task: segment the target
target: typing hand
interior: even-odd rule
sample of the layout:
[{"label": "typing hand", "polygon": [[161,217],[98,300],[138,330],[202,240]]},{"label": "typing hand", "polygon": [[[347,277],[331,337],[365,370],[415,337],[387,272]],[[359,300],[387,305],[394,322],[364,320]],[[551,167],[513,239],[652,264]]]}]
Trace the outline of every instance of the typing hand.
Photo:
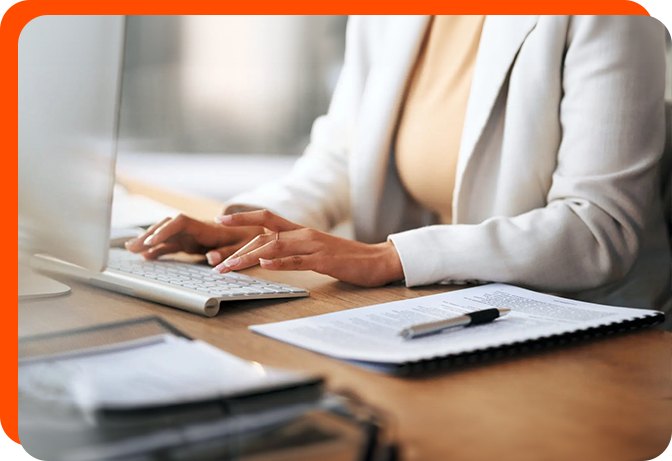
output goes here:
[{"label": "typing hand", "polygon": [[166,218],[150,227],[143,235],[126,243],[126,247],[129,251],[142,254],[146,259],[155,259],[163,255],[179,252],[184,252],[192,254],[205,254],[210,265],[215,265],[219,264],[258,235],[265,230],[261,227],[254,227],[224,228],[218,223],[203,222],[181,214],[174,218]]},{"label": "typing hand", "polygon": [[403,278],[403,271],[400,259],[392,243],[368,244],[354,241],[297,225],[266,210],[259,210],[222,216],[215,219],[227,229],[244,228],[259,226],[266,228],[269,232],[259,235],[220,264],[214,270],[223,273],[233,270],[239,270],[259,264],[263,268],[271,270],[311,270],[334,277],[342,281],[369,287],[380,286]]}]

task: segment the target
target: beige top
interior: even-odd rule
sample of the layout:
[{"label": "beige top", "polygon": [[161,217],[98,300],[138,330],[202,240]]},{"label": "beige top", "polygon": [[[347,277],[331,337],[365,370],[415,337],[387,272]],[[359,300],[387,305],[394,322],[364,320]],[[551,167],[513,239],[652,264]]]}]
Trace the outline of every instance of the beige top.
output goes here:
[{"label": "beige top", "polygon": [[485,16],[470,16],[450,15],[433,17],[410,80],[400,117],[396,140],[396,165],[401,180],[408,193],[420,204],[437,213],[442,223],[450,223],[452,218],[452,201],[458,154],[474,66]]}]

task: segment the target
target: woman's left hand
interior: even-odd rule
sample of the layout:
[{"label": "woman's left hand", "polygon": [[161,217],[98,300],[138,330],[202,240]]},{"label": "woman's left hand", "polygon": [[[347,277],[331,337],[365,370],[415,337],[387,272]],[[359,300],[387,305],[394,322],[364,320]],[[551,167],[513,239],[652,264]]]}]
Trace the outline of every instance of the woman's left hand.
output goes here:
[{"label": "woman's left hand", "polygon": [[403,279],[403,270],[399,256],[392,242],[388,241],[380,244],[367,244],[343,238],[298,225],[278,216],[267,210],[260,210],[222,216],[214,219],[228,227],[253,226],[264,226],[269,232],[258,236],[219,265],[212,269],[223,274],[233,270],[241,270],[258,264],[268,270],[311,270],[334,277],[342,281],[362,286],[375,287]]}]

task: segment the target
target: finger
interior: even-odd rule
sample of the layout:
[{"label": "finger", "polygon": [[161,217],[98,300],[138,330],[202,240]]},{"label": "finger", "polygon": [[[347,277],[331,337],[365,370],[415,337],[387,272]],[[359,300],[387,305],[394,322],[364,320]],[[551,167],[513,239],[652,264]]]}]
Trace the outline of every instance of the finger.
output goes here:
[{"label": "finger", "polygon": [[234,270],[241,270],[259,264],[259,258],[268,259],[286,257],[296,255],[308,255],[314,253],[319,248],[319,243],[315,241],[308,241],[300,239],[293,239],[289,240],[273,240],[261,247],[247,253],[234,258],[230,258],[214,268],[222,273]]},{"label": "finger", "polygon": [[312,229],[304,228],[299,229],[280,233],[281,232],[275,232],[267,234],[261,234],[257,236],[249,243],[231,255],[229,259],[237,258],[245,254],[249,253],[270,243],[274,240],[290,240],[294,239],[307,240],[311,240],[315,238]]},{"label": "finger", "polygon": [[146,247],[154,246],[165,242],[168,238],[185,230],[188,226],[194,220],[180,213],[178,216],[166,222],[154,231],[154,233],[147,238],[143,243]]},{"label": "finger", "polygon": [[274,232],[282,232],[295,230],[303,227],[285,219],[267,210],[253,211],[226,215],[215,218],[215,221],[228,226],[262,226]]},{"label": "finger", "polygon": [[259,235],[253,239],[248,243],[230,255],[228,259],[232,259],[261,247],[266,244],[273,240],[277,239],[277,233],[266,233]]},{"label": "finger", "polygon": [[148,260],[154,260],[164,255],[174,253],[181,251],[181,246],[177,243],[166,243],[157,245],[142,253],[143,257]]},{"label": "finger", "polygon": [[286,271],[297,270],[314,270],[315,255],[294,255],[288,257],[273,259],[260,259],[259,263],[262,268],[270,270]]},{"label": "finger", "polygon": [[209,265],[214,266],[218,265],[226,259],[233,255],[239,248],[237,245],[229,245],[231,246],[226,246],[210,251],[205,255]]},{"label": "finger", "polygon": [[143,234],[136,238],[130,240],[125,243],[126,248],[130,251],[135,253],[143,251],[147,249],[143,242],[150,236],[160,227],[172,218],[167,217],[162,220],[154,224],[147,229]]},{"label": "finger", "polygon": [[297,239],[289,240],[274,240],[259,248],[236,258],[240,261],[234,263],[232,258],[224,262],[231,270],[239,270],[259,264],[259,259],[271,259],[287,257],[297,255],[309,255],[315,253],[320,248],[321,244],[316,241]]},{"label": "finger", "polygon": [[299,238],[301,232],[306,229],[299,229],[299,230],[283,232],[281,236],[277,233],[271,233],[261,234],[254,238],[254,239],[231,255],[230,258],[234,258],[250,252],[265,245],[274,240]]}]

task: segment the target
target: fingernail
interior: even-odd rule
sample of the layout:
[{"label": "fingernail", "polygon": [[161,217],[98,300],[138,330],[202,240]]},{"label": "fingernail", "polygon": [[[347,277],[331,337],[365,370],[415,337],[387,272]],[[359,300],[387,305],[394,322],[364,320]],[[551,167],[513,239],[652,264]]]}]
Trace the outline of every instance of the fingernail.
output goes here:
[{"label": "fingernail", "polygon": [[125,242],[125,245],[128,246],[132,246],[138,243],[139,239],[138,238],[134,238]]},{"label": "fingernail", "polygon": [[224,271],[228,271],[230,269],[223,263],[222,263],[212,268],[213,273],[214,272],[221,273]]},{"label": "fingernail", "polygon": [[206,258],[209,264],[209,265],[214,266],[222,262],[222,258],[221,254],[215,251],[211,251],[211,252],[206,253]]},{"label": "fingernail", "polygon": [[154,236],[150,236],[142,243],[147,246],[152,245],[153,239],[154,241]]},{"label": "fingernail", "polygon": [[237,257],[235,258],[224,261],[225,262],[223,264],[227,267],[234,267],[238,265],[241,261],[241,258]]},{"label": "fingernail", "polygon": [[226,224],[226,223],[230,223],[232,219],[230,215],[225,215],[223,216],[219,216],[214,218],[215,222]]},{"label": "fingernail", "polygon": [[264,258],[259,258],[259,262],[262,267],[264,266],[268,266],[272,264],[272,260],[262,259]]}]

